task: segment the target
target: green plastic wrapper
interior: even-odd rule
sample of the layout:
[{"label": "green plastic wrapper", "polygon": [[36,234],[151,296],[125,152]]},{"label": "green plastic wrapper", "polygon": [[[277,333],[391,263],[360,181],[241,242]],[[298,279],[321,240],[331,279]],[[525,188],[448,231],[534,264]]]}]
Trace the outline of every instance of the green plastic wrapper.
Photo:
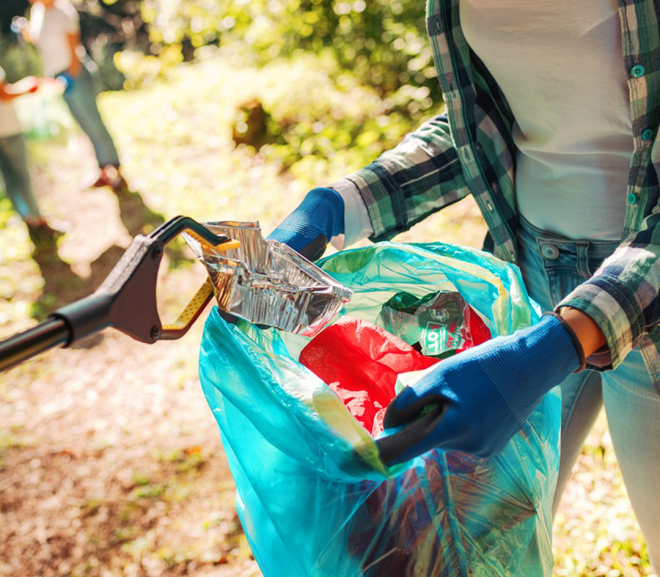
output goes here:
[{"label": "green plastic wrapper", "polygon": [[378,319],[380,326],[409,344],[417,346],[423,355],[441,358],[445,358],[463,350],[482,343],[492,337],[484,323],[458,292],[450,291],[440,291],[418,298],[407,292],[398,293],[384,304]]},{"label": "green plastic wrapper", "polygon": [[[560,394],[555,390],[547,395],[501,454],[486,460],[461,453],[435,450],[402,465],[390,468],[382,461],[374,439],[348,411],[333,390],[296,360],[309,338],[256,327],[244,321],[230,326],[214,310],[207,321],[200,356],[200,374],[204,393],[220,427],[224,447],[237,488],[236,506],[247,538],[264,577],[340,577],[543,576],[552,574],[551,507],[559,461]],[[482,318],[493,335],[504,335],[539,321],[539,309],[529,299],[517,267],[478,250],[437,243],[408,245],[385,242],[366,248],[343,251],[321,261],[320,266],[355,294],[340,312],[375,323],[385,302],[401,291],[420,297],[442,290],[457,291]]]}]

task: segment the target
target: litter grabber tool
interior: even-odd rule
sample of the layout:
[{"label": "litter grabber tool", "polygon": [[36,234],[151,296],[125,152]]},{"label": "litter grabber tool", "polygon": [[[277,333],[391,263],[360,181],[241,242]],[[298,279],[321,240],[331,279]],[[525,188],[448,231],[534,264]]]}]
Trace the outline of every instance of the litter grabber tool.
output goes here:
[{"label": "litter grabber tool", "polygon": [[[0,372],[55,347],[68,347],[110,326],[141,342],[152,344],[160,340],[178,339],[185,335],[214,295],[222,316],[231,323],[240,318],[262,328],[275,328],[289,333],[312,337],[318,334],[351,298],[353,292],[284,243],[264,239],[258,223],[218,222],[201,224],[188,217],[179,216],[162,225],[148,236],[137,236],[112,271],[94,294],[57,310],[47,320],[35,327],[0,342]],[[162,324],[156,302],[156,288],[159,268],[165,246],[181,234],[210,275],[173,324]],[[393,435],[379,439],[377,443],[385,462],[391,461],[408,448],[412,438],[427,435],[444,415],[442,406],[412,422]]]},{"label": "litter grabber tool", "polygon": [[213,287],[209,279],[203,284],[173,324],[163,324],[159,316],[156,303],[156,288],[158,272],[165,246],[183,232],[210,252],[217,253],[239,247],[239,242],[222,235],[217,235],[190,217],[178,216],[163,224],[147,236],[138,235],[102,284],[93,294],[59,309],[49,316],[47,320],[34,327],[0,342],[0,371],[6,370],[54,347],[68,347],[93,334],[112,327],[141,342],[152,344],[162,339],[169,340],[184,336],[213,296]]}]

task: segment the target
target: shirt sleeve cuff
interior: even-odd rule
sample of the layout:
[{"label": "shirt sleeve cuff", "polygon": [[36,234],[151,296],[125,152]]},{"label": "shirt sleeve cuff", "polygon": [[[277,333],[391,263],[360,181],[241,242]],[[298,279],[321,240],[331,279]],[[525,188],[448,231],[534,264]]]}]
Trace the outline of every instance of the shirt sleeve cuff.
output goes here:
[{"label": "shirt sleeve cuff", "polygon": [[363,239],[367,238],[373,234],[373,230],[367,208],[357,186],[351,181],[345,178],[338,181],[329,186],[340,194],[344,202],[344,234],[332,238],[331,243],[338,250],[348,247]]},{"label": "shirt sleeve cuff", "polygon": [[599,275],[580,285],[557,305],[556,311],[564,307],[570,307],[581,311],[589,316],[603,332],[607,345],[586,358],[587,368],[601,371],[613,369],[620,365],[627,355],[636,345],[645,330],[644,317],[643,312],[632,291],[618,279],[603,275]]}]

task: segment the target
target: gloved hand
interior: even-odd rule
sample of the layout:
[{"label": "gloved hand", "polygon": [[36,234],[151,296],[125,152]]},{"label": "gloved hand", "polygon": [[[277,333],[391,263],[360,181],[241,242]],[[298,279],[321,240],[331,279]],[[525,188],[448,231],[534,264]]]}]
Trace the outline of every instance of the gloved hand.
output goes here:
[{"label": "gloved hand", "polygon": [[322,256],[329,240],[333,237],[344,233],[344,202],[341,196],[337,191],[327,188],[315,188],[308,193],[302,203],[267,237],[286,244],[310,260],[316,260]]},{"label": "gloved hand", "polygon": [[68,72],[64,72],[60,74],[55,78],[64,86],[64,93],[66,94],[70,93],[73,89],[78,79]]},{"label": "gloved hand", "polygon": [[[434,448],[456,450],[485,457],[497,454],[522,427],[531,413],[547,392],[579,368],[584,367],[584,357],[581,345],[568,325],[550,313],[542,317],[541,321],[532,327],[518,331],[511,335],[496,338],[442,361],[437,368],[410,387],[402,391],[390,404],[384,419],[385,429],[407,425],[393,435],[389,443],[390,464],[401,463]],[[418,416],[441,404],[445,404],[444,415],[425,427],[415,426]]]}]

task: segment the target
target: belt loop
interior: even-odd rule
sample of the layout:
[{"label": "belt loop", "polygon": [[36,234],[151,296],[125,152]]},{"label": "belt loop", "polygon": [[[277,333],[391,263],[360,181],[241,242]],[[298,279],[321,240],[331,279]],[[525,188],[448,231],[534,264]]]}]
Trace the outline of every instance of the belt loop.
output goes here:
[{"label": "belt loop", "polygon": [[590,243],[584,240],[580,240],[576,242],[577,246],[577,271],[585,280],[590,278],[593,274],[589,266],[589,253]]}]

